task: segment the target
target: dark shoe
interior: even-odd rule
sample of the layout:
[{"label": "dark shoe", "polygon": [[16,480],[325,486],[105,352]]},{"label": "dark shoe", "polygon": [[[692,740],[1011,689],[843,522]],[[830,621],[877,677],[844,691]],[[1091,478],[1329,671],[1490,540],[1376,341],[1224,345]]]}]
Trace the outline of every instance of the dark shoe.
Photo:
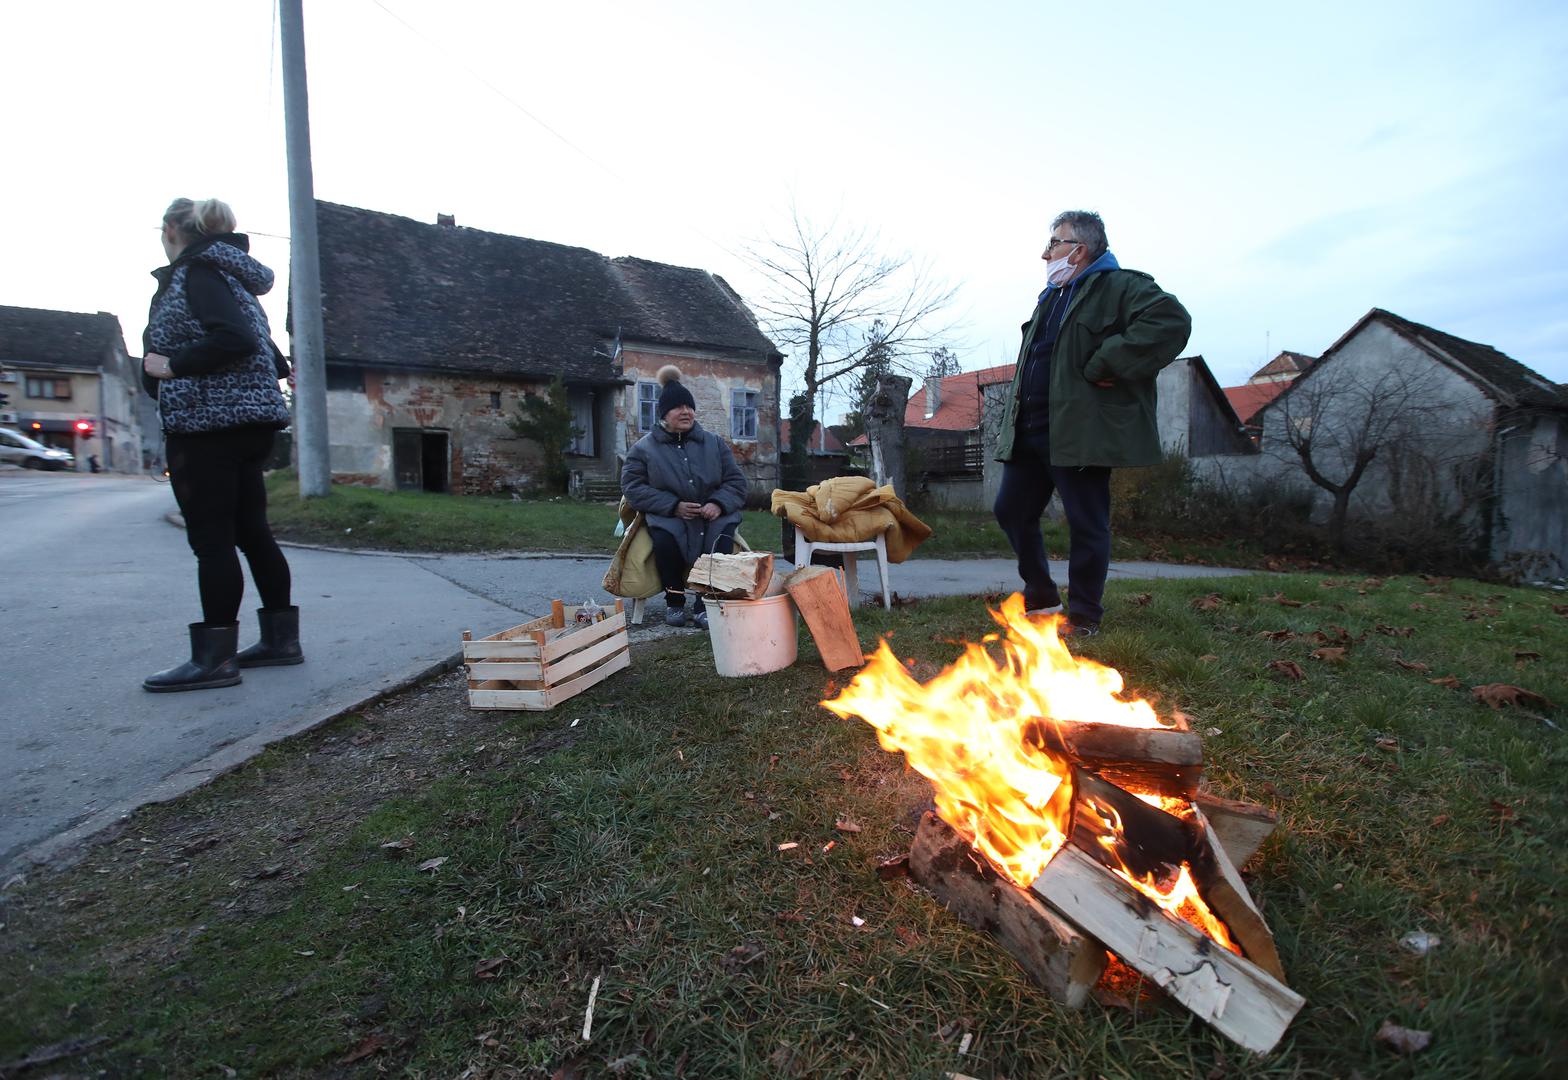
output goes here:
[{"label": "dark shoe", "polygon": [[239,668],[301,664],[304,659],[299,640],[299,610],[297,606],[282,608],[257,610],[261,641],[237,653],[236,662]]},{"label": "dark shoe", "polygon": [[672,627],[686,627],[689,622],[689,616],[684,606],[680,607],[667,607],[665,617],[665,625]]},{"label": "dark shoe", "polygon": [[705,610],[698,609],[693,612],[692,619],[692,624],[697,628],[704,631],[708,630],[708,617]]},{"label": "dark shoe", "polygon": [[1065,620],[1058,624],[1058,635],[1063,638],[1085,638],[1096,636],[1100,631],[1099,624],[1077,623],[1070,620]]},{"label": "dark shoe", "polygon": [[151,692],[172,692],[225,687],[239,684],[242,677],[235,661],[238,636],[238,624],[218,625],[198,623],[190,624],[191,658],[188,662],[144,678],[143,688]]},{"label": "dark shoe", "polygon": [[1062,604],[1058,603],[1054,605],[1030,608],[1026,610],[1026,615],[1030,617],[1043,617],[1061,614],[1064,610]]}]

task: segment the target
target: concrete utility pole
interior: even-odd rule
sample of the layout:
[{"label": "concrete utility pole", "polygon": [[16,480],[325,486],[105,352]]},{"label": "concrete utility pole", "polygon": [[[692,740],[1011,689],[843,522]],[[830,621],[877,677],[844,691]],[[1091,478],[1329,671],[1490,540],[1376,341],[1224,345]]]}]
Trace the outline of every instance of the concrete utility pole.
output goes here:
[{"label": "concrete utility pole", "polygon": [[324,346],[316,208],[313,190],[303,23],[301,0],[279,0],[291,227],[290,274],[292,313],[291,343],[295,367],[295,428],[300,496],[318,497],[330,494],[330,468],[326,405]]}]

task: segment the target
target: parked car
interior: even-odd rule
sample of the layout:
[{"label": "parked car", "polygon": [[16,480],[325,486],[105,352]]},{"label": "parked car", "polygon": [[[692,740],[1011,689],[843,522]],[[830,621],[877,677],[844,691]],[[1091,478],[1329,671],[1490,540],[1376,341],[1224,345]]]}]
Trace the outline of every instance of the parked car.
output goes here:
[{"label": "parked car", "polygon": [[18,432],[7,429],[0,429],[0,462],[16,464],[29,469],[61,470],[74,469],[75,460],[71,453],[46,446]]}]

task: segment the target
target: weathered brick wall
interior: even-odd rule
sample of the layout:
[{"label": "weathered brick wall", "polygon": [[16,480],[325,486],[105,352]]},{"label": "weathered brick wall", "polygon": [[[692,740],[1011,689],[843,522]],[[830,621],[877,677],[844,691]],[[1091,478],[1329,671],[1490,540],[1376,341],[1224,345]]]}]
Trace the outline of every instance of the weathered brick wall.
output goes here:
[{"label": "weathered brick wall", "polygon": [[[765,364],[724,358],[716,355],[676,354],[627,348],[623,353],[623,376],[632,383],[620,397],[616,413],[617,429],[625,433],[622,453],[646,433],[639,429],[637,381],[656,381],[657,371],[666,364],[674,364],[682,371],[681,383],[693,393],[699,422],[707,430],[726,438],[743,472],[747,475],[754,499],[764,499],[778,483],[779,448],[777,442],[777,370]],[[759,395],[756,440],[740,440],[731,437],[731,390],[752,390]]]},{"label": "weathered brick wall", "polygon": [[[430,373],[365,371],[363,393],[338,389],[327,394],[334,480],[356,483],[372,477],[375,485],[389,490],[395,486],[392,457],[393,431],[401,428],[443,430],[448,434],[450,462],[447,487],[455,493],[488,495],[528,488],[536,482],[540,463],[538,446],[517,436],[507,423],[527,390],[544,391],[545,384],[527,381],[452,376]],[[492,393],[500,395],[498,407],[492,405]]]}]

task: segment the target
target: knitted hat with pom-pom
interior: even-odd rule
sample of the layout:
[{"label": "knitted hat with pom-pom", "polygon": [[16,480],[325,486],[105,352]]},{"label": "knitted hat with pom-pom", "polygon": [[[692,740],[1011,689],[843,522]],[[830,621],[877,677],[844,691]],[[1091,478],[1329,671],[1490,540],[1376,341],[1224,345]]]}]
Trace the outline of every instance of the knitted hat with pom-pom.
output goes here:
[{"label": "knitted hat with pom-pom", "polygon": [[695,401],[693,395],[680,382],[681,372],[675,365],[666,365],[657,372],[657,379],[663,386],[658,398],[656,410],[658,419],[663,420],[667,413],[679,406],[684,405],[695,409]]}]

